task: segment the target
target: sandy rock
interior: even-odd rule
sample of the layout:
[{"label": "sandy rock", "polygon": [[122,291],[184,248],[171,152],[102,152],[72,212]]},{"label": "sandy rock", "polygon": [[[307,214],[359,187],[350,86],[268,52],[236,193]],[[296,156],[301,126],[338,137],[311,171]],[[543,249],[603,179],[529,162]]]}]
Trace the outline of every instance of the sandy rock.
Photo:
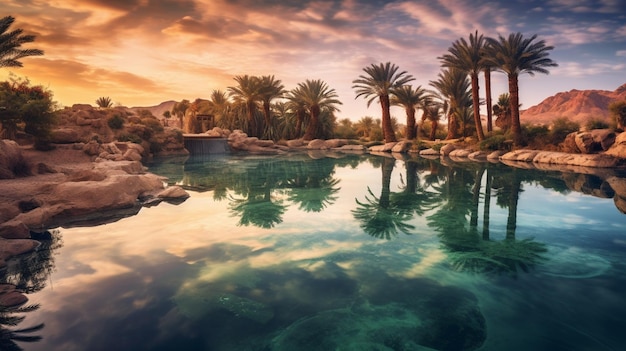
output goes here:
[{"label": "sandy rock", "polygon": [[325,140],[321,139],[314,139],[310,141],[309,141],[306,147],[307,149],[318,150],[326,149],[327,148],[325,142]]},{"label": "sandy rock", "polygon": [[52,143],[63,144],[69,144],[74,143],[80,141],[78,132],[76,130],[69,128],[60,128],[51,131],[50,138]]},{"label": "sandy rock", "polygon": [[136,149],[130,148],[123,154],[123,159],[129,161],[140,161],[142,160],[142,156],[140,152]]},{"label": "sandy rock", "polygon": [[370,147],[369,150],[371,152],[391,152],[391,151],[396,144],[396,142],[390,142],[382,145],[378,145]]},{"label": "sandy rock", "polygon": [[448,154],[448,156],[453,157],[462,158],[466,158],[472,153],[470,150],[462,149],[455,149]]},{"label": "sandy rock", "polygon": [[166,188],[157,194],[158,199],[159,198],[166,199],[181,199],[188,198],[190,195],[184,189],[179,186],[171,186]]},{"label": "sandy rock", "polygon": [[29,239],[6,239],[0,238],[0,268],[6,266],[6,260],[12,257],[25,253],[29,252],[37,248],[40,244],[38,241]]},{"label": "sandy rock", "polygon": [[475,161],[483,161],[488,159],[486,158],[490,155],[489,154],[483,151],[473,151],[475,152],[471,152],[467,155],[468,159]]},{"label": "sandy rock", "polygon": [[141,174],[145,173],[147,169],[143,165],[140,161],[103,161],[94,164],[94,170],[103,170],[101,171],[114,170],[121,171],[122,173],[133,174]]},{"label": "sandy rock", "polygon": [[305,146],[307,143],[302,139],[295,139],[291,140],[288,140],[286,143],[289,148],[297,148]]},{"label": "sandy rock", "polygon": [[442,146],[440,150],[440,154],[446,156],[447,156],[456,149],[456,146],[453,144],[447,144],[443,146]]},{"label": "sandy rock", "polygon": [[30,238],[30,231],[28,227],[24,223],[16,221],[8,221],[0,224],[0,237],[6,239],[26,239]]},{"label": "sandy rock", "polygon": [[9,140],[0,140],[0,179],[12,179],[19,175],[25,175],[31,173],[27,163],[22,154],[20,147],[15,141]]},{"label": "sandy rock", "polygon": [[325,148],[329,149],[338,148],[347,144],[348,144],[348,141],[345,139],[330,139],[325,141]]},{"label": "sandy rock", "polygon": [[522,149],[521,150],[517,150],[509,152],[505,154],[500,157],[501,160],[511,161],[515,161],[532,162],[536,155],[537,155],[538,151],[534,150],[530,150]]},{"label": "sandy rock", "polygon": [[438,151],[432,148],[428,148],[428,149],[421,150],[419,153],[419,155],[432,156],[438,156],[440,155],[440,151]]},{"label": "sandy rock", "polygon": [[404,140],[395,144],[391,150],[391,152],[396,153],[405,153],[411,148],[413,144],[409,141]]}]

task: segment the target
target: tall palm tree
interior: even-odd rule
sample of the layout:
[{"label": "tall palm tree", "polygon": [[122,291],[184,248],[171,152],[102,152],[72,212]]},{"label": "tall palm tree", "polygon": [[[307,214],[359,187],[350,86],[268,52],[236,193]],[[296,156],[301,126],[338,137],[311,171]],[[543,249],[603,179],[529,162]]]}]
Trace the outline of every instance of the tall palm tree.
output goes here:
[{"label": "tall palm tree", "polygon": [[395,132],[392,128],[390,110],[390,94],[394,90],[416,79],[404,71],[398,72],[399,67],[394,64],[387,62],[388,63],[373,64],[363,69],[368,75],[360,75],[359,78],[353,81],[353,89],[356,89],[356,98],[363,97],[367,99],[367,106],[369,107],[372,101],[378,98],[382,111],[382,128],[385,142],[396,142]]},{"label": "tall palm tree", "polygon": [[323,80],[307,80],[303,83],[299,83],[297,87],[299,95],[309,112],[310,118],[306,131],[303,137],[306,140],[310,140],[319,137],[318,132],[320,122],[319,120],[322,109],[328,112],[338,111],[335,105],[343,104],[339,101],[335,90],[330,88]]},{"label": "tall palm tree", "polygon": [[549,58],[549,51],[555,48],[552,46],[547,46],[544,40],[536,41],[537,35],[533,35],[529,38],[524,38],[523,34],[519,33],[512,33],[506,38],[499,34],[499,39],[487,38],[488,45],[485,57],[485,61],[497,70],[507,74],[510,98],[511,120],[511,128],[513,135],[515,145],[520,146],[522,142],[521,126],[519,112],[519,93],[518,78],[520,74],[527,73],[532,76],[536,73],[548,74],[549,72],[547,68],[559,66],[554,61]]},{"label": "tall palm tree", "polygon": [[470,86],[470,81],[464,71],[454,68],[449,68],[440,72],[437,77],[439,79],[428,83],[437,90],[442,98],[448,101],[448,108],[446,112],[448,113],[448,134],[445,139],[453,139],[458,137],[458,129],[461,118],[461,108],[466,105],[469,97],[471,97]]},{"label": "tall palm tree", "polygon": [[305,102],[303,96],[302,88],[298,86],[290,91],[288,93],[286,97],[288,101],[288,107],[291,112],[296,116],[296,123],[294,133],[296,138],[301,137],[302,135],[302,127],[304,122],[307,117],[307,107]]},{"label": "tall palm tree", "polygon": [[261,79],[255,76],[243,75],[244,76],[238,75],[234,79],[239,85],[228,87],[229,94],[234,98],[235,102],[245,105],[248,119],[248,128],[247,133],[251,136],[258,137],[262,136],[263,128],[262,122],[256,120],[257,104],[262,98]]},{"label": "tall palm tree", "polygon": [[36,36],[32,35],[24,35],[22,29],[18,29],[8,32],[7,31],[14,22],[15,18],[11,16],[6,16],[0,19],[0,67],[22,67],[23,65],[19,60],[22,58],[29,56],[39,56],[44,54],[43,50],[35,49],[21,49],[21,45],[30,42],[34,42]]},{"label": "tall palm tree", "polygon": [[484,140],[484,134],[480,114],[480,106],[479,91],[478,74],[485,68],[485,61],[483,60],[484,48],[486,44],[486,38],[482,35],[478,35],[478,30],[474,34],[470,34],[469,38],[469,42],[462,38],[456,40],[448,50],[450,54],[446,54],[438,58],[442,61],[442,67],[455,68],[463,71],[470,76],[472,89],[472,96],[474,115],[474,120],[476,127],[477,136],[479,140]]},{"label": "tall palm tree", "polygon": [[411,85],[404,85],[401,87],[393,90],[390,102],[393,105],[398,105],[404,107],[407,116],[406,127],[406,138],[411,141],[417,137],[417,132],[415,114],[416,108],[420,103],[424,96],[425,90],[420,86],[414,89]]},{"label": "tall palm tree", "polygon": [[277,98],[281,98],[286,91],[281,83],[281,80],[277,80],[273,75],[269,76],[270,75],[260,77],[260,99],[262,103],[263,111],[265,122],[265,128],[269,128],[272,126],[271,113],[271,101]]}]

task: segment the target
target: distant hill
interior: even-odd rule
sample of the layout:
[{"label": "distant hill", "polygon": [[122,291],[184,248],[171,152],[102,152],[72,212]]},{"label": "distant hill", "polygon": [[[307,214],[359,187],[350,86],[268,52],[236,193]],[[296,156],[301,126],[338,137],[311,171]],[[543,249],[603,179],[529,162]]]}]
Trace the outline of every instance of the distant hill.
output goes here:
[{"label": "distant hill", "polygon": [[151,112],[154,116],[158,118],[163,117],[163,113],[166,111],[171,111],[172,108],[176,101],[165,101],[156,106],[146,107],[132,107],[127,109],[131,111],[137,113],[137,111],[142,110],[147,110]]},{"label": "distant hill", "polygon": [[548,124],[560,117],[565,117],[582,125],[590,119],[610,120],[608,105],[615,100],[626,100],[626,84],[624,84],[614,91],[600,90],[571,90],[567,92],[562,92],[547,98],[537,105],[533,106],[522,112],[520,117],[523,123],[542,124]]}]

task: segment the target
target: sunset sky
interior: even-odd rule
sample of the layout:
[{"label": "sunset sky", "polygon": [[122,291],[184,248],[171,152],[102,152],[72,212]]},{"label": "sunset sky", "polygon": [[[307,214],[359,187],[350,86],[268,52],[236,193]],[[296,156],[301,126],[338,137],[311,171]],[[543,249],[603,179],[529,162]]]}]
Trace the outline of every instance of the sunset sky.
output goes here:
[{"label": "sunset sky", "polygon": [[[13,15],[17,20],[10,29],[21,28],[37,37],[36,41],[23,47],[43,49],[45,56],[23,58],[24,68],[0,68],[0,79],[5,80],[11,72],[49,88],[62,106],[70,106],[75,103],[95,104],[97,98],[105,96],[124,106],[152,106],[168,100],[208,98],[212,90],[235,85],[235,75],[275,75],[289,90],[307,79],[322,79],[335,89],[343,103],[337,117],[357,120],[364,116],[381,117],[377,103],[367,108],[365,98],[356,100],[352,82],[371,64],[390,61],[417,78],[412,84],[427,87],[440,71],[438,56],[445,54],[452,42],[475,31],[493,37],[519,31],[529,37],[535,33],[555,48],[549,56],[560,65],[550,70],[550,75],[520,76],[520,95],[523,110],[556,93],[576,89],[594,89],[613,90],[626,82],[626,5],[623,0],[538,0],[483,1],[445,0],[410,1],[356,0],[323,1],[318,0],[1,0],[0,16]],[[505,75],[495,72],[492,90],[494,98],[507,91]],[[401,120],[405,117],[400,109],[391,112]],[[481,97],[484,92],[484,83],[481,78]]]}]

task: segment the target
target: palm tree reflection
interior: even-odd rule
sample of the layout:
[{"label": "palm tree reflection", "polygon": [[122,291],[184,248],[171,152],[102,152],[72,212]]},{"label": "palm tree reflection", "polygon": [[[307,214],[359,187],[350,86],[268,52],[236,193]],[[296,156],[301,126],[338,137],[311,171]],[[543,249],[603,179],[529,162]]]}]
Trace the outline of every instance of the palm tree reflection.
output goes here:
[{"label": "palm tree reflection", "polygon": [[[522,180],[514,168],[509,170],[496,179],[490,179],[491,173],[485,170],[486,165],[481,165],[480,169],[474,170],[472,179],[472,171],[460,168],[449,168],[449,174],[444,184],[439,187],[442,203],[437,212],[428,217],[429,225],[437,231],[452,267],[458,271],[488,274],[492,273],[499,274],[505,273],[515,275],[520,269],[526,273],[534,266],[545,260],[546,244],[536,242],[532,239],[515,240],[517,213],[517,205],[522,187]],[[505,239],[501,241],[495,241],[490,238],[489,223],[489,205],[486,201],[491,201],[491,189],[497,183],[497,202],[500,206],[508,208],[508,212]],[[483,207],[483,228],[481,236],[478,231],[478,213],[480,201],[480,191],[485,173],[487,178]]]}]

